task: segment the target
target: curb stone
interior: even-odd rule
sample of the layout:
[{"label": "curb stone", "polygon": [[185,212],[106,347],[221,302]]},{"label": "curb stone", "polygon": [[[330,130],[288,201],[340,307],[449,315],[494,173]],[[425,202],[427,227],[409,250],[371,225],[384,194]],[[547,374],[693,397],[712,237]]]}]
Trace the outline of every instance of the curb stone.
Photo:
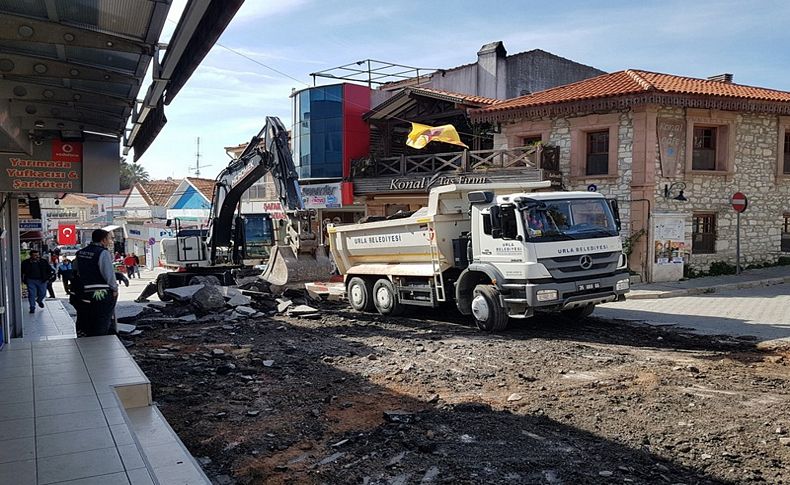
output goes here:
[{"label": "curb stone", "polygon": [[715,285],[704,287],[662,291],[652,290],[647,290],[633,295],[627,294],[625,299],[630,300],[655,299],[671,298],[704,294],[715,293],[719,291],[733,289],[743,289],[772,286],[780,284],[790,283],[790,275],[784,277],[772,278],[761,280]]}]

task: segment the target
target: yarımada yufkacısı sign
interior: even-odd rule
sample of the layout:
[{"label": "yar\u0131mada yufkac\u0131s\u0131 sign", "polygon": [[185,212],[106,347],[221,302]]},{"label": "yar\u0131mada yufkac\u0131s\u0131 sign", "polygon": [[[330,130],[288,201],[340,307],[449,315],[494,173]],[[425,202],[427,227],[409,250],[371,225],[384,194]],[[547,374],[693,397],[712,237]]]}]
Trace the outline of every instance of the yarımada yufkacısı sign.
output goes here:
[{"label": "yar\u0131mada yufkac\u0131s\u0131 sign", "polygon": [[51,151],[39,150],[34,150],[34,156],[20,155],[0,155],[0,171],[3,175],[0,179],[0,192],[82,192],[82,143],[54,140],[51,145]]}]

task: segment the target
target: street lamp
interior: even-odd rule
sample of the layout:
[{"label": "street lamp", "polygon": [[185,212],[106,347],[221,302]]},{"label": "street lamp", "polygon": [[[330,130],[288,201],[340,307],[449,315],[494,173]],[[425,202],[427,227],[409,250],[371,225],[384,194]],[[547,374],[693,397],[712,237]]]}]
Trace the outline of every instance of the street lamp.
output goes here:
[{"label": "street lamp", "polygon": [[[684,191],[686,188],[686,184],[683,182],[675,182],[670,185],[665,184],[664,189],[664,198],[671,198],[678,201],[685,201],[689,200],[684,196]],[[674,191],[676,189],[678,190],[678,194],[673,197]]]}]

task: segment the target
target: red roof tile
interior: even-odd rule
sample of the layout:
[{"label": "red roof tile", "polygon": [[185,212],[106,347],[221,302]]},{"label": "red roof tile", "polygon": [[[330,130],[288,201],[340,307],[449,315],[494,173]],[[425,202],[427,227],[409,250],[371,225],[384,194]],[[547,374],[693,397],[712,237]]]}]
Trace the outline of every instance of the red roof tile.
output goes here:
[{"label": "red roof tile", "polygon": [[790,102],[790,92],[747,86],[738,84],[636,70],[625,70],[592,78],[500,102],[492,106],[475,111],[474,113],[484,114],[508,110],[600,98],[607,98],[633,94],[639,94],[653,92],[671,94],[685,94],[737,98],[765,101]]},{"label": "red roof tile", "polygon": [[162,207],[166,206],[167,202],[177,188],[181,180],[173,179],[167,180],[154,180],[137,185],[141,188],[140,193],[149,205]]},{"label": "red roof tile", "polygon": [[410,87],[406,89],[418,94],[423,93],[427,95],[436,95],[461,104],[465,103],[482,106],[489,105],[493,105],[501,102],[501,100],[479,96],[461,93],[446,91],[433,88],[423,87],[416,86],[418,87]]},{"label": "red roof tile", "polygon": [[216,181],[212,179],[208,179],[192,177],[187,177],[187,180],[194,186],[211,202]]}]

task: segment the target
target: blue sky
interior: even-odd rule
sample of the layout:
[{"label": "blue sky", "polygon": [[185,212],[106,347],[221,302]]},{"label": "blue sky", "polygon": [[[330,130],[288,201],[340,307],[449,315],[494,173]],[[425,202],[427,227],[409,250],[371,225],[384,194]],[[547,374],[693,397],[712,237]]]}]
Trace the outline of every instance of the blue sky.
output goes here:
[{"label": "blue sky", "polygon": [[[245,142],[259,130],[266,115],[280,116],[288,127],[291,123],[291,90],[312,85],[309,73],[368,58],[428,68],[447,68],[475,61],[479,46],[501,39],[510,54],[538,48],[609,72],[629,68],[700,77],[727,72],[735,73],[735,82],[790,91],[790,2],[784,1],[587,1],[433,1],[247,0],[227,29],[215,46],[166,112],[168,123],[139,162],[156,178],[188,176],[187,168],[194,165],[196,136],[201,138],[201,162],[212,165],[201,172],[203,177],[213,178],[229,161],[222,147]],[[185,0],[175,0],[169,17],[176,20]],[[291,76],[287,78],[233,52],[239,53]],[[171,31],[175,23],[169,21],[166,30]]]}]

